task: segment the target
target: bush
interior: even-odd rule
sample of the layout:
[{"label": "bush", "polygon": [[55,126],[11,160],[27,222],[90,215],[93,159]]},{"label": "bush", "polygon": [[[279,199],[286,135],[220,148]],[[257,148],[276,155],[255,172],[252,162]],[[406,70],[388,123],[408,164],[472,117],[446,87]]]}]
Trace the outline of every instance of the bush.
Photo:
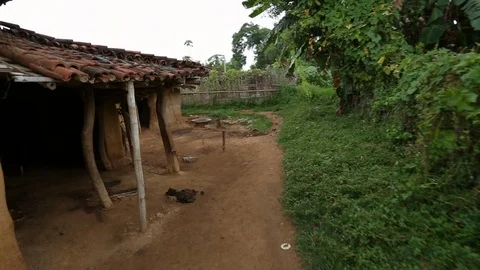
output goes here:
[{"label": "bush", "polygon": [[296,73],[297,73],[299,83],[307,83],[319,87],[332,87],[333,82],[332,80],[332,76],[330,71],[322,71],[316,66],[312,65],[308,65],[299,61],[297,65]]},{"label": "bush", "polygon": [[[460,187],[440,188],[442,178],[425,177],[414,170],[416,163],[402,147],[395,147],[388,138],[387,127],[381,123],[376,124],[356,113],[340,117],[334,114],[336,101],[334,93],[331,89],[317,89],[314,100],[299,95],[292,105],[283,111],[284,121],[279,140],[285,151],[286,186],[283,199],[286,211],[292,217],[297,230],[297,247],[308,269],[474,269],[480,265],[480,199],[478,187],[467,189]],[[311,91],[299,88],[299,93]]]},{"label": "bush", "polygon": [[460,185],[472,187],[478,184],[478,171],[480,167],[480,98],[480,54],[475,53],[459,54],[444,50],[435,50],[421,55],[412,55],[403,61],[400,67],[403,74],[392,96],[388,98],[386,104],[393,110],[396,127],[392,127],[396,132],[392,133],[395,139],[414,142],[416,151],[420,158],[420,166],[422,172],[436,175],[447,174],[451,180],[453,185]]}]

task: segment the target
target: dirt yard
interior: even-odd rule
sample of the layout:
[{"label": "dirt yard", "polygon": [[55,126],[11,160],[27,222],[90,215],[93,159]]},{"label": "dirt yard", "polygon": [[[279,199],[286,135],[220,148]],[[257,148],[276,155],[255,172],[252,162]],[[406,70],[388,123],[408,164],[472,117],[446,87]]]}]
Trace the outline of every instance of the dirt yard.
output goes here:
[{"label": "dirt yard", "polygon": [[[96,208],[88,198],[94,195],[93,188],[82,169],[37,172],[7,183],[10,207],[22,211],[26,218],[16,223],[16,231],[19,243],[30,269],[290,269],[300,269],[299,261],[295,253],[293,230],[288,220],[283,216],[279,200],[283,187],[282,153],[276,144],[276,132],[281,124],[278,116],[267,114],[275,122],[269,135],[249,136],[248,132],[239,132],[240,128],[232,127],[231,132],[227,132],[226,151],[222,151],[221,131],[215,128],[200,128],[186,127],[173,132],[178,154],[198,157],[194,163],[181,162],[182,172],[177,175],[162,174],[165,161],[160,135],[153,131],[142,131],[142,152],[147,192],[147,208],[149,220],[149,230],[143,234],[139,233],[137,199],[135,195],[115,199],[115,209],[106,211]],[[126,190],[136,185],[132,166],[121,170],[102,173],[111,194]],[[189,204],[180,204],[164,194],[170,188],[189,188],[205,192],[196,196],[196,201]],[[284,251],[280,246],[284,243],[290,243],[292,248]]]}]

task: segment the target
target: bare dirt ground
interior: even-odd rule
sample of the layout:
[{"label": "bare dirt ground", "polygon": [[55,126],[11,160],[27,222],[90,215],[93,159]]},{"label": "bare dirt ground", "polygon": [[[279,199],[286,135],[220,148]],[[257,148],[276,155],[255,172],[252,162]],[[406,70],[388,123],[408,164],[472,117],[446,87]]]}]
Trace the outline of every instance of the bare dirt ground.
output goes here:
[{"label": "bare dirt ground", "polygon": [[[25,177],[11,185],[7,193],[10,198],[10,206],[22,211],[27,218],[17,223],[17,238],[30,269],[300,269],[299,261],[294,250],[293,228],[283,215],[279,198],[283,189],[282,153],[276,144],[275,138],[281,119],[272,114],[267,114],[274,122],[271,133],[264,136],[240,136],[238,129],[227,134],[226,152],[222,151],[221,130],[187,127],[174,131],[174,138],[179,156],[190,155],[199,158],[193,163],[182,163],[182,172],[177,175],[161,174],[166,162],[158,132],[146,131],[142,132],[142,153],[147,191],[147,210],[149,218],[149,230],[143,234],[139,233],[138,211],[136,195],[115,200],[115,209],[105,211],[90,206],[85,199],[95,193],[82,169],[48,171]],[[112,193],[134,187],[135,179],[132,166],[124,169],[101,174]],[[197,194],[195,203],[181,205],[163,194],[170,188],[189,188],[204,191],[204,195]],[[283,250],[279,247],[283,243],[293,244],[291,249]]]}]

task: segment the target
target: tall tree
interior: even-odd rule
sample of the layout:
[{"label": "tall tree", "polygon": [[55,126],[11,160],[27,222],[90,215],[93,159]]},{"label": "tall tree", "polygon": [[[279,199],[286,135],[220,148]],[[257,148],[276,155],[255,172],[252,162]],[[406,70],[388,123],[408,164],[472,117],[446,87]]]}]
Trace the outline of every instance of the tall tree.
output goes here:
[{"label": "tall tree", "polygon": [[246,57],[244,54],[245,50],[253,50],[255,57],[255,68],[264,68],[268,65],[274,63],[280,51],[273,46],[268,46],[264,51],[262,46],[265,44],[266,39],[270,32],[270,29],[261,27],[259,25],[251,23],[245,23],[232,37],[232,50],[233,54],[231,62],[232,66],[237,69],[241,69],[246,63]]}]

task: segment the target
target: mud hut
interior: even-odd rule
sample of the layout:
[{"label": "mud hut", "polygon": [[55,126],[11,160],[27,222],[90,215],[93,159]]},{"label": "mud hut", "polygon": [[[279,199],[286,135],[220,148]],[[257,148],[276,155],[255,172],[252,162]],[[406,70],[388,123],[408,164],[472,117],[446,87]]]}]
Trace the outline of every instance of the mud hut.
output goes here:
[{"label": "mud hut", "polygon": [[9,23],[0,21],[0,159],[3,169],[0,173],[0,238],[5,240],[0,241],[0,269],[21,269],[15,265],[21,256],[16,245],[12,222],[5,199],[4,174],[21,174],[25,171],[48,165],[62,166],[82,162],[105,209],[113,206],[99,171],[99,166],[111,171],[132,162],[136,171],[138,200],[142,231],[146,229],[145,197],[139,139],[141,128],[159,128],[168,162],[167,168],[171,172],[178,172],[180,168],[169,126],[176,123],[180,107],[180,92],[176,89],[198,83],[200,77],[207,75],[208,70],[200,64],[131,51],[42,35]]}]

